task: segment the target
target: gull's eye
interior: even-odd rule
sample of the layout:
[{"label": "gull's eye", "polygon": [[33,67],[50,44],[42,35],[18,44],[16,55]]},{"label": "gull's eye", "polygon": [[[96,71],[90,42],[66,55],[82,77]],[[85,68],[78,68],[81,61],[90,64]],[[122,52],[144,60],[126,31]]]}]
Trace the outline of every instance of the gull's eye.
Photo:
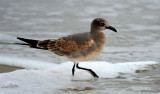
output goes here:
[{"label": "gull's eye", "polygon": [[99,24],[100,26],[104,26],[105,25],[104,22],[100,22]]}]

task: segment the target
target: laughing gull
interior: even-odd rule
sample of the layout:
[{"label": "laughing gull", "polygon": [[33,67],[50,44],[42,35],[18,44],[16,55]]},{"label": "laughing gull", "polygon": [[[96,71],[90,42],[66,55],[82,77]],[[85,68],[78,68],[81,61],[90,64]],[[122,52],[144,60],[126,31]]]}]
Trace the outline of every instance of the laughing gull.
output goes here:
[{"label": "laughing gull", "polygon": [[90,32],[79,33],[71,35],[57,39],[39,40],[28,39],[17,37],[17,39],[18,39],[25,42],[29,44],[30,47],[34,48],[45,49],[50,51],[57,55],[57,56],[62,57],[70,61],[74,62],[74,64],[72,70],[72,75],[74,75],[75,67],[75,66],[79,69],[85,70],[91,73],[94,77],[98,77],[98,76],[95,72],[90,69],[81,67],[78,65],[80,62],[89,60],[93,59],[99,55],[103,50],[105,46],[106,40],[106,38],[104,32],[105,29],[109,29],[115,32],[117,32],[117,31],[114,27],[110,26],[106,20],[101,18],[97,18],[92,21],[91,26]]}]

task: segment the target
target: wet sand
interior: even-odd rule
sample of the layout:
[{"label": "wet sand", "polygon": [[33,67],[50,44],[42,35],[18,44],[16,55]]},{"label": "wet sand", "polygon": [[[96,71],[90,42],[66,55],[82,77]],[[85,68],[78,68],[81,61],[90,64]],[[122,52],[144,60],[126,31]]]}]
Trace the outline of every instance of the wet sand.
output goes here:
[{"label": "wet sand", "polygon": [[24,68],[11,66],[4,65],[0,65],[0,73],[11,72],[19,69],[23,69]]}]

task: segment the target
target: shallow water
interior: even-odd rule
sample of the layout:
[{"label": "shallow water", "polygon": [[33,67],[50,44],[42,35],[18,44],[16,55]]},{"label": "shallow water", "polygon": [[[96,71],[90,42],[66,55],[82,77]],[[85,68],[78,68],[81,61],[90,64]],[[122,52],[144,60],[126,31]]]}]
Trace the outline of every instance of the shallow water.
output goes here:
[{"label": "shallow water", "polygon": [[[16,39],[17,36],[22,37],[38,39],[46,39],[57,38],[71,34],[81,32],[88,32],[90,28],[90,23],[94,18],[101,17],[107,19],[111,26],[114,26],[118,30],[117,34],[111,31],[107,30],[105,32],[107,39],[107,43],[105,48],[102,54],[92,61],[105,61],[115,63],[135,62],[140,61],[151,61],[160,62],[159,50],[160,46],[160,19],[160,13],[159,15],[160,7],[160,0],[129,0],[125,1],[119,0],[97,0],[99,1],[87,0],[83,1],[79,0],[64,0],[66,1],[58,0],[1,0],[0,3],[0,57],[9,57],[18,59],[35,60],[45,62],[51,62],[57,64],[59,64],[66,61],[57,59],[53,57],[52,53],[42,50],[36,49],[32,49],[24,45],[13,44],[21,42]],[[160,94],[160,68],[159,64],[155,65],[149,70],[137,70],[135,74],[129,73],[130,75],[126,77],[121,76],[113,78],[102,78],[94,80],[73,80],[68,78],[63,82],[68,84],[59,84],[63,86],[61,86],[52,84],[58,79],[51,80],[53,76],[47,79],[47,82],[49,79],[50,84],[48,83],[45,85],[53,85],[53,88],[49,88],[44,91],[41,86],[40,90],[42,90],[41,94],[54,92],[55,93],[75,93],[75,92],[80,94],[84,93],[91,94],[95,93],[114,94],[112,93],[121,94]],[[41,83],[38,85],[43,85],[44,81],[36,83]],[[38,74],[42,77],[47,75]],[[18,66],[15,62],[13,66]],[[4,91],[0,93],[8,94]],[[5,63],[1,60],[1,64]],[[58,81],[63,81],[62,78]],[[14,91],[17,88],[13,88]],[[37,87],[36,90],[40,89]],[[8,92],[12,90],[11,88]],[[70,76],[71,74],[69,70]]]}]

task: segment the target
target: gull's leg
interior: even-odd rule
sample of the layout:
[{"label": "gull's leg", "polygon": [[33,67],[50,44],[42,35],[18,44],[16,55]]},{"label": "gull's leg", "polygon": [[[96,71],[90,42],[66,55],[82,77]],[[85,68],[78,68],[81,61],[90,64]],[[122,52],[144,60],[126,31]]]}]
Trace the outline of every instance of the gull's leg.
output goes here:
[{"label": "gull's leg", "polygon": [[74,63],[72,70],[72,75],[74,76],[75,69],[75,65]]},{"label": "gull's leg", "polygon": [[98,78],[98,76],[95,72],[90,69],[84,68],[78,66],[78,62],[76,66],[79,70],[80,69],[85,70],[91,73],[93,76]]}]

